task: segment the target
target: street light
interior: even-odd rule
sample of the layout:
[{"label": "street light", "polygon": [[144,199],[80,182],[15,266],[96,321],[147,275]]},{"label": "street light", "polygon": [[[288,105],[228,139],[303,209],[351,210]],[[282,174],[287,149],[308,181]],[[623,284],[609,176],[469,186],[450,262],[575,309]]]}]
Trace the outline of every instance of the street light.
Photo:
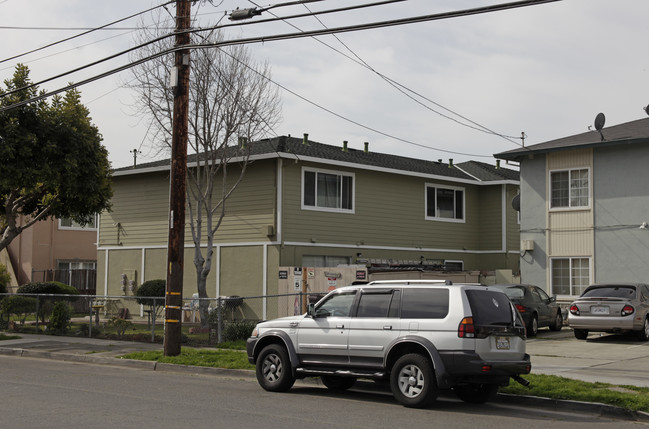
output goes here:
[{"label": "street light", "polygon": [[238,8],[230,14],[229,19],[233,21],[237,20],[241,20],[253,18],[255,16],[260,15],[265,10],[263,9],[252,8],[240,9]]}]

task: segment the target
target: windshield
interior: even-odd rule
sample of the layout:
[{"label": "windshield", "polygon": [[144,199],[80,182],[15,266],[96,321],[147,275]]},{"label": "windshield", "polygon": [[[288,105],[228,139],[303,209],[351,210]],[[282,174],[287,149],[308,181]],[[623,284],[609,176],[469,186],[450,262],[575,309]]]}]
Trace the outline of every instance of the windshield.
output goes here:
[{"label": "windshield", "polygon": [[604,297],[623,298],[630,299],[635,298],[636,290],[634,286],[601,286],[589,288],[583,293],[582,297]]},{"label": "windshield", "polygon": [[508,325],[512,324],[512,313],[510,301],[506,295],[500,292],[483,290],[467,290],[466,294],[470,304],[475,325]]},{"label": "windshield", "polygon": [[503,291],[510,299],[520,299],[524,298],[524,287],[520,286],[510,286],[498,285],[494,285],[493,288],[499,289]]}]

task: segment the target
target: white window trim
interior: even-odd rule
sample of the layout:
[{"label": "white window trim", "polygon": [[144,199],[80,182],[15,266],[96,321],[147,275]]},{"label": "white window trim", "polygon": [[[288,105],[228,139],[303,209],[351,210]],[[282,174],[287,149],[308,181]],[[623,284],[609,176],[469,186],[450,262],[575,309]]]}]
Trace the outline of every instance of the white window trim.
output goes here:
[{"label": "white window trim", "polygon": [[91,227],[85,226],[87,227],[73,226],[62,226],[61,224],[61,220],[63,219],[58,218],[58,229],[60,230],[77,231],[97,231],[98,229],[99,218],[98,215],[95,215],[95,227]]},{"label": "white window trim", "polygon": [[[355,198],[356,194],[355,190],[356,186],[356,182],[355,173],[342,171],[324,169],[307,167],[302,167],[301,176],[301,191],[300,195],[301,209],[306,210],[336,213],[354,214],[356,206]],[[320,207],[316,205],[312,206],[306,205],[304,203],[305,188],[304,177],[306,171],[318,173],[332,174],[333,175],[351,177],[352,181],[351,197],[352,209]],[[317,201],[317,194],[316,199]]]},{"label": "white window trim", "polygon": [[[577,211],[590,210],[591,208],[593,196],[592,193],[592,179],[591,168],[588,166],[581,166],[583,167],[561,168],[554,169],[548,171],[548,197],[547,202],[549,211],[553,212],[562,211]],[[552,173],[558,172],[567,171],[570,177],[570,172],[576,170],[588,170],[588,205],[584,206],[580,206],[552,207]],[[568,201],[570,205],[570,187],[569,190]]]},{"label": "white window trim", "polygon": [[[466,188],[462,187],[451,186],[438,184],[434,183],[426,183],[424,189],[424,208],[425,220],[438,221],[444,222],[459,223],[466,223]],[[452,218],[436,217],[428,216],[428,187],[436,188],[447,189],[456,191],[458,190],[462,191],[462,219]]]},{"label": "white window trim", "polygon": [[[553,272],[553,261],[559,259],[569,259],[569,269],[571,273],[572,273],[572,259],[588,259],[589,276],[588,281],[588,285],[593,284],[593,258],[589,256],[555,256],[549,258],[549,280],[550,290],[546,292],[550,295],[555,295],[559,297],[572,298],[580,295],[559,295],[554,292],[554,286],[552,282]],[[572,283],[572,274],[570,276],[570,290],[573,291],[574,286]]]}]

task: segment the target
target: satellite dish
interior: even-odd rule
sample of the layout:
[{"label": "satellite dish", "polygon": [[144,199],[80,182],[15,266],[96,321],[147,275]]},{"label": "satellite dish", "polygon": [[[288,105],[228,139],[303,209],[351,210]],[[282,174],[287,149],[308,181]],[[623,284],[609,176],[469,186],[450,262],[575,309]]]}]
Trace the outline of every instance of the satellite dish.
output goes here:
[{"label": "satellite dish", "polygon": [[645,111],[649,116],[649,105],[648,105],[642,109]]},{"label": "satellite dish", "polygon": [[596,116],[594,124],[596,129],[599,133],[601,137],[601,141],[605,141],[604,134],[603,136],[602,130],[604,126],[605,122],[605,115],[602,113],[600,113]]},{"label": "satellite dish", "polygon": [[511,203],[514,210],[516,211],[520,211],[520,194],[518,194],[513,198]]},{"label": "satellite dish", "polygon": [[596,116],[594,124],[596,129],[596,130],[601,132],[602,128],[603,129],[605,122],[605,115],[602,113],[600,113]]}]

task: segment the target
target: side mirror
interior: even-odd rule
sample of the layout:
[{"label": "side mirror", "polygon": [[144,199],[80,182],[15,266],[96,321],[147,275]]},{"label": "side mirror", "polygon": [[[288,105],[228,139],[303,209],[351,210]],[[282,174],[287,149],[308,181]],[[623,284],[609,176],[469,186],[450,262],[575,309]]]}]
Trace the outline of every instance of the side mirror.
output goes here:
[{"label": "side mirror", "polygon": [[315,317],[315,309],[314,304],[308,304],[307,313],[307,315],[311,317]]},{"label": "side mirror", "polygon": [[550,302],[556,302],[556,296],[552,296],[551,298],[550,296]]}]

